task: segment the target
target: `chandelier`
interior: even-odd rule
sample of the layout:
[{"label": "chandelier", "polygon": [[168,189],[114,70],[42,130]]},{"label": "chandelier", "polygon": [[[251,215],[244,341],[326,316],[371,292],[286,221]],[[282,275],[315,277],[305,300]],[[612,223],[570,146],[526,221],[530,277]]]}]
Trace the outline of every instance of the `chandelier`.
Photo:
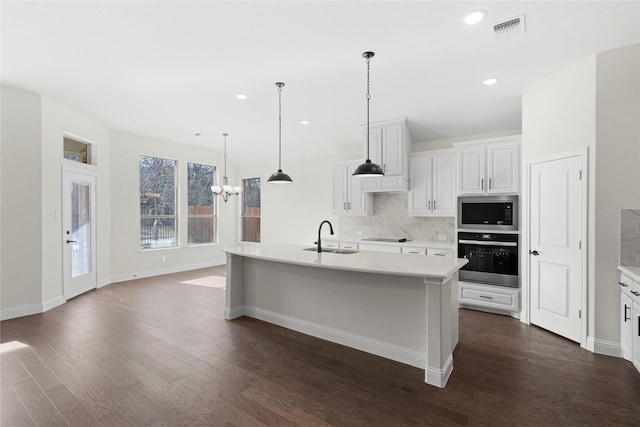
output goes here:
[{"label": "chandelier", "polygon": [[227,156],[226,141],[228,134],[223,132],[224,140],[224,172],[223,183],[222,187],[218,186],[211,186],[211,191],[216,195],[221,196],[225,203],[227,202],[230,197],[234,195],[238,195],[241,191],[241,187],[237,186],[231,187],[233,186],[228,185],[227,170]]}]

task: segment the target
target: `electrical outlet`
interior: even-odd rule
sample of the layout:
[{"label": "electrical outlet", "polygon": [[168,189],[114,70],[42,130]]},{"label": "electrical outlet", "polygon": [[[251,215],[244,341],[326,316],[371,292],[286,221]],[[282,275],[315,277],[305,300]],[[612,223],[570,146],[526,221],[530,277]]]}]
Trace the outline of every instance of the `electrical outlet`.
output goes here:
[{"label": "electrical outlet", "polygon": [[447,239],[446,235],[438,235],[438,239],[441,241],[446,241]]},{"label": "electrical outlet", "polygon": [[166,260],[166,255],[162,255],[161,259],[164,263]]}]

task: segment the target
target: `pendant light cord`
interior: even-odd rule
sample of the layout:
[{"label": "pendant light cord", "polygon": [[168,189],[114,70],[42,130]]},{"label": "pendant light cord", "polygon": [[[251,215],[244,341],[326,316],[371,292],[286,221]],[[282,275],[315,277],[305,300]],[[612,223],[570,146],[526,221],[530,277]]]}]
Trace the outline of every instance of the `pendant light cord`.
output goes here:
[{"label": "pendant light cord", "polygon": [[226,181],[227,175],[226,176],[227,171],[227,135],[225,132],[224,137],[224,148],[225,152],[224,157],[224,177]]},{"label": "pendant light cord", "polygon": [[278,168],[280,172],[281,170],[281,135],[282,123],[281,106],[281,102],[282,86],[284,86],[284,84],[280,83],[276,85],[278,85],[279,99],[279,164]]},{"label": "pendant light cord", "polygon": [[370,61],[371,57],[370,56],[366,58],[367,68],[367,91],[366,95],[367,103],[367,160],[370,160],[370,140],[369,142],[370,134],[370,101],[371,97],[370,92]]}]

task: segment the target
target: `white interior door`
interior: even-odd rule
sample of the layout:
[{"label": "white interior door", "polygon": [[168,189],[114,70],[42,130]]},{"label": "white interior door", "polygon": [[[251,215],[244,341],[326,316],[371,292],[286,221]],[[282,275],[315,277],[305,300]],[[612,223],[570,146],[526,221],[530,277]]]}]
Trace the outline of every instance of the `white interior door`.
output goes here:
[{"label": "white interior door", "polygon": [[532,163],[529,170],[530,196],[530,249],[529,253],[530,271],[530,300],[531,308],[530,319],[532,323],[574,341],[581,342],[583,334],[582,327],[583,298],[585,275],[582,259],[583,235],[583,205],[582,154]]},{"label": "white interior door", "polygon": [[63,234],[62,238],[63,250],[64,298],[69,299],[97,287],[96,251],[95,176],[89,175],[75,171],[65,170],[63,180]]}]

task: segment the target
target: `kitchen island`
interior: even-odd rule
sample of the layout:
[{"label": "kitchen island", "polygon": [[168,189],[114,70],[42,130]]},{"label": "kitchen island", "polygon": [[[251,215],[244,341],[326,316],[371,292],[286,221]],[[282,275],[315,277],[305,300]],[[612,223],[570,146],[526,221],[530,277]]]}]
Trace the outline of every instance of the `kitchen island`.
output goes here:
[{"label": "kitchen island", "polygon": [[453,351],[458,341],[458,317],[457,286],[458,270],[468,262],[463,259],[404,255],[362,251],[350,254],[308,251],[304,245],[275,245],[245,246],[225,250],[227,254],[227,277],[225,319],[233,319],[245,315],[424,369],[426,383],[443,388],[453,368]]}]

